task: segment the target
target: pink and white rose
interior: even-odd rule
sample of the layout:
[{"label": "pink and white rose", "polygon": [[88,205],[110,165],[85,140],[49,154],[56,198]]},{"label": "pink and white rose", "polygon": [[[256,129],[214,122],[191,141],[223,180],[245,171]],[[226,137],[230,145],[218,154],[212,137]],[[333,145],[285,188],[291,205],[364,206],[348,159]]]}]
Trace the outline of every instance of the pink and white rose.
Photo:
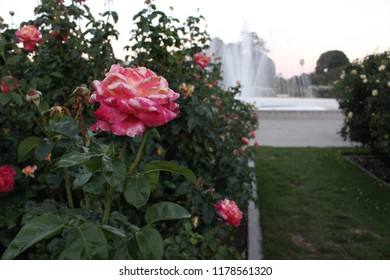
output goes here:
[{"label": "pink and white rose", "polygon": [[205,55],[205,54],[201,52],[194,54],[194,60],[195,64],[200,66],[200,67],[204,69],[205,68],[209,65],[211,59],[210,57]]},{"label": "pink and white rose", "polygon": [[165,78],[158,76],[152,71],[144,67],[130,68],[125,68],[118,65],[112,65],[104,80],[102,81],[95,80],[92,84],[95,90],[91,96],[90,103],[100,103],[100,107],[94,112],[97,122],[90,127],[93,132],[99,129],[106,131],[110,131],[116,135],[126,135],[130,137],[141,135],[149,127],[154,127],[163,125],[174,119],[179,113],[179,105],[174,102],[179,96],[179,94],[170,89],[168,83]]},{"label": "pink and white rose", "polygon": [[43,41],[44,40],[40,37],[41,35],[40,31],[33,25],[29,25],[24,27],[23,27],[15,33],[18,39],[18,43],[23,43],[23,46],[25,50],[29,51],[33,51],[38,43]]},{"label": "pink and white rose", "polygon": [[238,207],[234,201],[231,201],[227,199],[224,199],[213,205],[216,210],[218,215],[224,219],[227,223],[233,225],[234,227],[238,227],[240,225],[243,214]]}]

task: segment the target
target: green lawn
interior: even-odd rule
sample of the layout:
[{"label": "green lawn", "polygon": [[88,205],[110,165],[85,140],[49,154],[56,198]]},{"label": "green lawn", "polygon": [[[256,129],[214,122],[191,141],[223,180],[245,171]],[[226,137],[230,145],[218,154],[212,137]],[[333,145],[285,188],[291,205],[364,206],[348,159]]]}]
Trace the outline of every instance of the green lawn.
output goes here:
[{"label": "green lawn", "polygon": [[265,259],[390,259],[390,188],[383,185],[345,159],[342,155],[355,150],[348,148],[285,148],[261,147],[256,150],[255,160],[258,191],[258,203],[260,211],[263,240],[263,252]]}]

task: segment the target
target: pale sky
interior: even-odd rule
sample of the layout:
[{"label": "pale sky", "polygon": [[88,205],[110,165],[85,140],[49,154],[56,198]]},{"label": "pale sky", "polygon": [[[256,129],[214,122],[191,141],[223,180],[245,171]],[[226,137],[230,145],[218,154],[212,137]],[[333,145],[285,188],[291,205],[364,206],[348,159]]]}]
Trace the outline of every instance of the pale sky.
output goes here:
[{"label": "pale sky", "polygon": [[[276,65],[276,72],[287,78],[304,72],[309,73],[314,71],[316,62],[321,54],[329,50],[339,50],[344,52],[350,60],[361,59],[370,54],[390,50],[390,0],[241,0],[237,1],[227,0],[154,0],[157,8],[183,21],[189,16],[202,15],[206,18],[207,30],[210,35],[221,38],[226,43],[239,41],[240,31],[246,26],[250,32],[256,32],[258,36],[266,41],[266,46],[270,51],[269,55],[274,61]],[[133,16],[146,6],[143,0],[114,0],[109,3],[110,9],[119,13],[119,20],[117,29],[120,33],[120,41],[114,44],[118,58],[123,59],[122,48],[128,44],[129,34]],[[33,18],[33,10],[38,0],[0,0],[0,14],[9,25],[11,18],[8,14],[11,10],[15,12],[14,21],[16,23]],[[93,11],[104,12],[107,8],[105,0],[87,0],[86,2]],[[302,68],[299,63],[300,59],[304,59],[305,63]],[[175,10],[170,10],[171,5]]]}]

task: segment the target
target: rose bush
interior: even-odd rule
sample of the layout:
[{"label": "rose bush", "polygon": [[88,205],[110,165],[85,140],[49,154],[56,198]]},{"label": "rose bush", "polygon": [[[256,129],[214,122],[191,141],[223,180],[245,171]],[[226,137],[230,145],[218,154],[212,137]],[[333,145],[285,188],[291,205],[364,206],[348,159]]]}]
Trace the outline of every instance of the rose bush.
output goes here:
[{"label": "rose bush", "polygon": [[[21,27],[32,25],[37,26],[43,40],[34,44],[34,58],[18,47],[17,31],[1,22],[0,49],[0,76],[7,93],[0,93],[1,149],[0,164],[12,166],[13,189],[7,183],[7,193],[0,194],[0,249],[3,259],[19,258],[32,259],[216,259],[245,258],[246,244],[236,245],[241,241],[235,233],[245,225],[246,214],[244,210],[239,227],[237,215],[233,226],[226,224],[219,225],[215,204],[226,197],[235,201],[240,208],[245,209],[251,196],[252,173],[248,166],[252,153],[243,137],[249,139],[257,125],[252,106],[234,98],[241,91],[239,86],[227,89],[220,83],[220,63],[206,50],[210,38],[200,27],[203,17],[189,17],[184,24],[160,11],[152,4],[134,16],[136,27],[131,33],[128,60],[125,67],[113,54],[110,40],[118,36],[113,24],[117,21],[117,14],[111,10],[102,14],[101,20],[96,21],[83,1],[72,1],[67,4],[60,0],[45,1],[36,8],[37,19],[23,23]],[[203,64],[195,59],[198,52],[204,56]]]},{"label": "rose bush", "polygon": [[370,147],[375,153],[386,154],[390,154],[390,89],[389,85],[390,75],[390,52],[386,52],[366,56],[362,61],[358,61],[345,67],[339,79],[336,83],[335,87],[340,108],[345,115],[344,124],[341,130],[341,134],[344,138],[348,138],[352,141],[358,142],[365,146]]}]

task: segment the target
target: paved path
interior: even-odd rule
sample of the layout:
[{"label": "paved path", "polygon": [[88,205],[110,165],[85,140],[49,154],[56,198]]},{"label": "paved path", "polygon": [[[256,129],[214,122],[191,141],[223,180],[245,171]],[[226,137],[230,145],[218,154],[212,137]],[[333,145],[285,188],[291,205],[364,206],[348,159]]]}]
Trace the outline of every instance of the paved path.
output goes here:
[{"label": "paved path", "polygon": [[348,141],[344,141],[339,132],[343,123],[343,116],[340,111],[336,110],[310,111],[282,110],[275,111],[271,110],[260,111],[257,112],[259,120],[259,127],[256,133],[256,138],[262,146],[291,147],[304,147],[308,146],[319,147],[335,147],[352,146],[355,144]]}]

